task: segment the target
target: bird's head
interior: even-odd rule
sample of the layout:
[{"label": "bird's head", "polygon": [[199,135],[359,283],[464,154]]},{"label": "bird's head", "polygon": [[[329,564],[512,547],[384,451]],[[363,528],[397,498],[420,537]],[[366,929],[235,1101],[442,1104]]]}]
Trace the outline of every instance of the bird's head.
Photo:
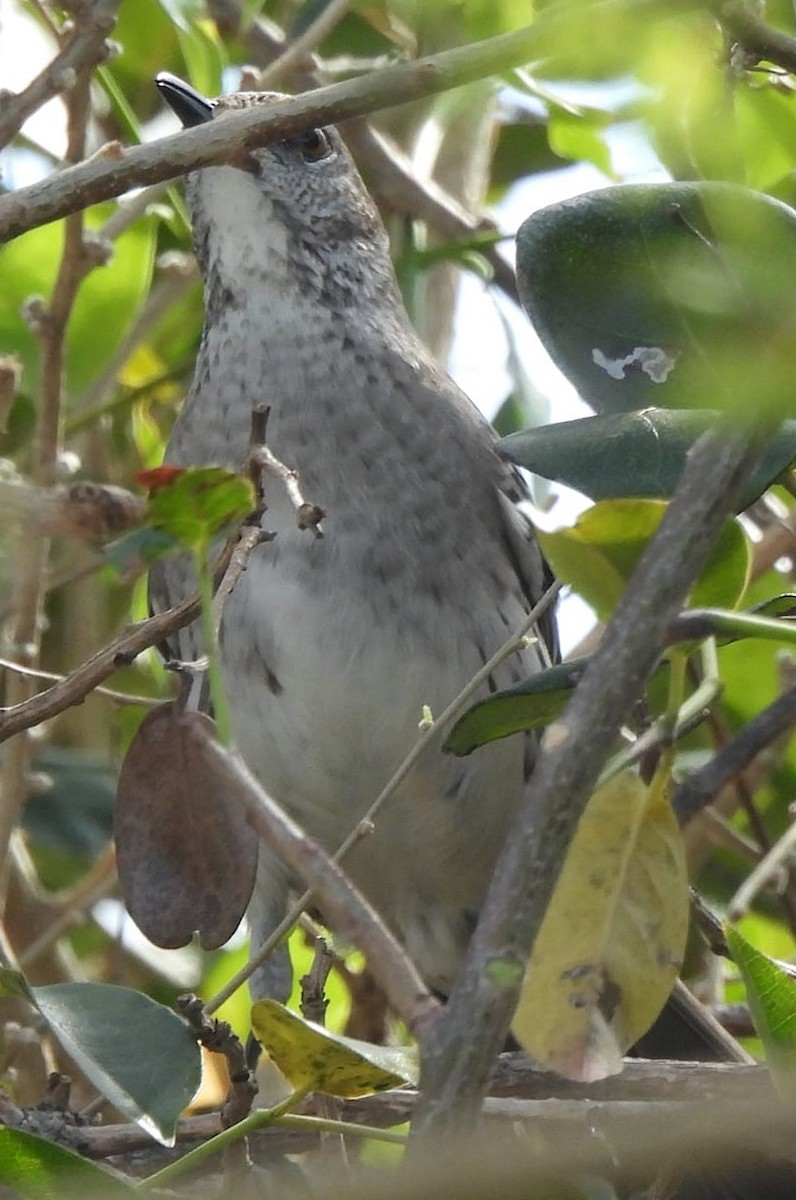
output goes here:
[{"label": "bird's head", "polygon": [[[374,300],[374,291],[393,293],[395,285],[384,227],[378,213],[336,128],[320,127],[258,149],[230,153],[229,165],[203,168],[187,175],[186,192],[192,217],[196,252],[206,283],[221,284],[226,290],[250,289],[258,278],[270,286],[289,287],[294,283],[305,295],[313,294],[328,304],[345,307]],[[271,104],[286,97],[273,92],[241,92],[210,101],[175,76],[164,73],[157,77],[158,89],[186,128],[217,120],[236,110]]]}]

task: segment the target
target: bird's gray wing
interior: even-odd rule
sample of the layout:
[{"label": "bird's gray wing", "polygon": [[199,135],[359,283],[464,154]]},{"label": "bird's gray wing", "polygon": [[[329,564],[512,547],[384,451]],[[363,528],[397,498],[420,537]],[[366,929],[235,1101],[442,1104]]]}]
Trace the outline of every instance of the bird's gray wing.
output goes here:
[{"label": "bird's gray wing", "polygon": [[[531,500],[528,490],[519,472],[507,465],[506,473],[498,491],[502,519],[504,548],[512,563],[529,608],[535,606],[554,581],[554,575],[541,550],[531,520],[523,506]],[[555,602],[547,610],[538,622],[538,633],[552,664],[560,661],[560,653]]]}]

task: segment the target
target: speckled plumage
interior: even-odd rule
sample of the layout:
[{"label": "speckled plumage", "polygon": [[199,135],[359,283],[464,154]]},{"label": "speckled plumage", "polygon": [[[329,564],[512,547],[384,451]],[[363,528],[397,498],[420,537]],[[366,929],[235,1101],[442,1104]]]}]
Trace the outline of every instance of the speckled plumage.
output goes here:
[{"label": "speckled plumage", "polygon": [[[205,288],[206,323],[194,381],[168,445],[167,462],[240,466],[246,459],[252,406],[269,405],[268,441],[276,455],[299,471],[305,496],[326,508],[323,540],[301,531],[279,482],[267,481],[265,525],[278,536],[257,549],[225,609],[220,639],[237,744],[267,790],[332,851],[344,839],[414,742],[425,703],[437,714],[516,627],[544,587],[544,567],[529,526],[515,506],[521,492],[515,476],[493,451],[493,434],[469,401],[436,365],[411,328],[399,296],[382,223],[335,130],[327,130],[329,155],[308,162],[301,138],[254,152],[235,166],[203,169],[188,178],[187,190]],[[513,737],[458,760],[432,747],[346,863],[351,875],[402,939],[430,984],[445,993],[451,985],[510,818],[525,788],[534,751],[533,738]],[[263,852],[250,924],[260,939],[286,909],[287,881],[281,868]],[[189,586],[183,566],[171,563],[154,574],[152,589],[156,606],[174,602]],[[538,668],[542,650],[532,645],[496,672],[491,687],[507,686]],[[259,972],[255,989],[284,997],[290,974],[279,954]],[[215,111],[269,100],[268,95],[240,94],[220,101]],[[187,630],[177,651],[189,658],[196,648]]]}]

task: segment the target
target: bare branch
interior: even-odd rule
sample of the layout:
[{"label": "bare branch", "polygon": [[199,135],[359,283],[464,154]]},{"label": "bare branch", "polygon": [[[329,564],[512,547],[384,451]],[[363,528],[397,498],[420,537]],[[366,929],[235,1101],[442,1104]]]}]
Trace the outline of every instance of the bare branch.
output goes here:
[{"label": "bare branch", "polygon": [[87,18],[76,23],[71,36],[61,51],[23,91],[16,94],[5,92],[0,101],[0,147],[4,146],[15,136],[29,116],[57,94],[70,91],[74,85],[78,74],[103,62],[109,57],[110,51],[106,38],[114,28],[117,10],[121,0],[97,0],[93,5],[87,7]]},{"label": "bare branch", "polygon": [[[48,488],[56,482],[58,457],[61,449],[63,414],[62,409],[66,332],[81,281],[95,263],[87,252],[82,212],[73,212],[65,221],[62,253],[49,301],[39,314],[35,332],[40,344],[40,372],[31,458],[31,472],[34,484]],[[15,540],[11,638],[14,656],[24,658],[32,666],[37,666],[43,619],[49,538],[18,535]],[[30,743],[26,732],[9,746],[4,757],[0,785],[0,898],[4,908],[9,876],[9,845],[15,820],[29,796]],[[70,66],[72,78],[66,98],[67,120],[67,162],[78,163],[84,156],[89,115],[91,60],[77,72]],[[84,34],[87,42],[93,44],[94,18],[105,0],[98,0],[97,6],[84,5],[76,20],[76,38]],[[32,682],[19,674],[10,676],[7,692],[11,704],[23,704],[30,698]]]},{"label": "bare branch", "polygon": [[[0,239],[6,240],[45,223],[140,186],[175,178],[193,169],[227,161],[245,151],[294,136],[321,124],[335,123],[457,87],[524,62],[540,52],[551,32],[567,18],[553,15],[523,29],[384,70],[269,105],[230,112],[224,118],[145,145],[120,151],[119,158],[98,157],[0,198]],[[596,10],[605,7],[608,0],[596,3]],[[610,8],[622,0],[611,0]]]},{"label": "bare branch", "polygon": [[242,1120],[250,1112],[252,1103],[258,1092],[258,1086],[255,1076],[247,1064],[245,1048],[228,1023],[208,1016],[204,1010],[201,999],[191,993],[178,996],[177,1006],[183,1017],[187,1020],[202,1046],[214,1053],[222,1054],[226,1060],[230,1083],[230,1088],[221,1109],[221,1125],[226,1129]]},{"label": "bare branch", "polygon": [[[598,1173],[605,1170],[605,1139],[593,1134],[607,1122],[622,1123],[623,1153],[613,1148],[619,1162],[625,1163],[624,1149],[636,1139],[629,1157],[637,1168],[646,1160],[647,1174],[660,1162],[698,1162],[726,1160],[726,1137],[739,1140],[742,1146],[779,1137],[783,1155],[788,1153],[793,1139],[787,1108],[776,1102],[768,1068],[669,1062],[628,1061],[622,1074],[595,1084],[574,1084],[534,1071],[520,1055],[503,1055],[496,1073],[496,1096],[485,1101],[484,1116],[491,1121],[486,1133],[490,1146],[479,1142],[465,1169],[453,1182],[450,1169],[460,1160],[458,1154],[447,1154],[433,1187],[429,1176],[415,1175],[413,1183],[399,1174],[392,1183],[382,1174],[345,1185],[360,1200],[383,1196],[387,1187],[390,1199],[416,1193],[432,1196],[505,1194],[495,1176],[495,1122],[542,1122],[546,1136],[558,1136],[557,1149],[566,1151],[566,1162],[583,1153],[574,1137],[582,1131],[587,1151],[597,1156],[591,1168]],[[129,1124],[72,1127],[59,1131],[59,1140],[95,1160],[132,1153],[151,1154],[150,1169],[173,1159],[175,1152],[158,1147],[139,1125]],[[403,1123],[411,1117],[418,1096],[410,1088],[342,1102],[343,1117],[359,1131]],[[271,1155],[277,1152],[297,1153],[315,1146],[323,1124],[298,1114],[253,1133],[252,1147],[267,1145]],[[560,1177],[555,1187],[534,1188],[533,1146],[521,1138],[516,1167],[516,1189],[509,1194],[524,1198],[560,1193]],[[222,1126],[218,1112],[180,1119],[176,1142],[181,1149],[220,1133]],[[7,1099],[0,1101],[0,1115],[9,1128],[20,1127],[26,1115]],[[703,1118],[696,1133],[691,1127],[698,1112]],[[501,1160],[510,1143],[500,1142]],[[328,1194],[341,1194],[334,1183]],[[555,1147],[547,1147],[555,1162]]]},{"label": "bare branch", "polygon": [[[150,696],[139,695],[120,691],[98,685],[94,690],[96,694],[101,695],[121,705],[128,705],[148,707],[154,707],[163,702],[161,699]],[[57,682],[62,681],[66,678],[63,674],[27,667],[4,657],[0,656],[0,668],[46,682]]]},{"label": "bare branch", "polygon": [[171,635],[197,618],[200,612],[200,599],[194,595],[179,605],[129,627],[99,651],[50,688],[16,705],[0,710],[0,744],[15,734],[56,716],[68,708],[81,703],[101,682],[108,678],[117,670],[129,665],[140,653],[166,640]]},{"label": "bare branch", "polygon": [[24,527],[25,536],[62,537],[91,542],[102,542],[143,524],[146,518],[146,501],[140,496],[114,485],[84,481],[69,485],[46,488],[0,481],[0,501],[4,522],[20,522]]},{"label": "bare branch", "polygon": [[731,0],[731,2],[717,5],[716,9],[719,20],[731,37],[754,62],[767,61],[783,68],[787,71],[796,73],[796,39],[769,25],[762,19],[756,6]]},{"label": "bare branch", "polygon": [[680,820],[685,822],[711,802],[724,786],[739,775],[757,756],[796,724],[796,687],[792,687],[752,720],[702,768],[692,774],[679,785],[673,800],[673,806]]},{"label": "bare branch", "polygon": [[287,466],[277,458],[265,443],[252,447],[251,458],[253,465],[281,480],[284,486],[291,504],[295,510],[300,530],[311,529],[317,538],[321,538],[323,533],[321,522],[325,513],[323,508],[317,504],[306,501],[301,490],[298,472],[294,469]]},{"label": "bare branch", "polygon": [[792,824],[771,848],[743,881],[728,904],[728,917],[730,921],[736,921],[745,915],[757,895],[766,888],[784,879],[788,880],[790,866],[796,846],[796,824]]},{"label": "bare branch", "polygon": [[[344,123],[341,132],[358,161],[372,173],[374,194],[388,202],[392,210],[424,220],[439,234],[452,240],[465,240],[478,233],[496,229],[495,223],[489,219],[476,217],[433,180],[419,180],[409,158],[394,141],[361,117]],[[261,16],[251,22],[246,34],[247,46],[258,62],[271,63],[280,58],[287,41],[276,25]],[[491,268],[494,282],[514,303],[520,303],[513,271],[496,246],[486,245],[478,250]],[[295,64],[291,78],[302,89],[312,90],[322,86],[321,62],[313,55],[304,64]],[[234,8],[240,20],[239,5],[231,5],[224,0],[224,14],[228,23],[234,15],[229,8]]]},{"label": "bare branch", "polygon": [[261,77],[261,86],[271,88],[284,79],[293,67],[313,52],[343,18],[351,5],[351,0],[330,0],[304,32],[283,50]]}]

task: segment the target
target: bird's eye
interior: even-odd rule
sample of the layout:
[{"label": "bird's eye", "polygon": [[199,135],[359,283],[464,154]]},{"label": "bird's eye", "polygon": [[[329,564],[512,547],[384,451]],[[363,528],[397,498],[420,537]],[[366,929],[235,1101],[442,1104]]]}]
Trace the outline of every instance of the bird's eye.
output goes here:
[{"label": "bird's eye", "polygon": [[320,128],[315,128],[293,139],[294,143],[298,148],[305,162],[317,162],[329,156],[332,152],[332,144],[326,132]]}]

